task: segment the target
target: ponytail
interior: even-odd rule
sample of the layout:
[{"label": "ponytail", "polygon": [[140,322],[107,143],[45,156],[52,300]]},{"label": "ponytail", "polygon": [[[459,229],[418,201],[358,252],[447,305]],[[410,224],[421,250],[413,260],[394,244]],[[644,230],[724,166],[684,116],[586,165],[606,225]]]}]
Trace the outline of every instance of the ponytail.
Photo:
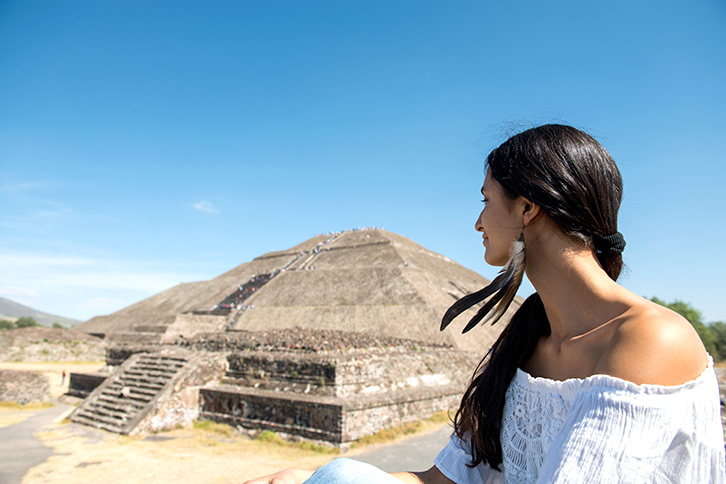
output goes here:
[{"label": "ponytail", "polygon": [[528,360],[541,337],[549,335],[550,328],[540,296],[536,292],[527,298],[511,319],[487,354],[478,365],[471,383],[465,393],[454,419],[455,433],[460,439],[471,441],[472,461],[469,466],[474,467],[483,461],[497,471],[502,461],[502,450],[500,438],[501,423],[506,391],[518,368]]}]

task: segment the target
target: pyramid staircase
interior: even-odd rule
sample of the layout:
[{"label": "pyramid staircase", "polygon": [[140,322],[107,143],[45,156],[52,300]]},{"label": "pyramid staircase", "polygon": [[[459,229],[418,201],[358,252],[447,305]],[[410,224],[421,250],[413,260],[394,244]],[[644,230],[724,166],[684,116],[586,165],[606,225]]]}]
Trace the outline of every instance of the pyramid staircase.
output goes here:
[{"label": "pyramid staircase", "polygon": [[132,356],[110,377],[92,392],[70,417],[73,422],[91,426],[116,433],[129,434],[139,422],[153,410],[157,401],[164,391],[173,385],[180,375],[187,361],[186,357],[157,354],[141,353]]}]

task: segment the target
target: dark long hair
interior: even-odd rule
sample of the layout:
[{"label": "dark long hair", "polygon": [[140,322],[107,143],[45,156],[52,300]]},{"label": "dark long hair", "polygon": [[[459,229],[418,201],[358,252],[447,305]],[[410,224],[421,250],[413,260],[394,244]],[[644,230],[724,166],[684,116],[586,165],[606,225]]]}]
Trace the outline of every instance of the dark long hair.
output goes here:
[{"label": "dark long hair", "polygon": [[[572,127],[560,125],[544,125],[513,136],[489,154],[487,161],[491,176],[500,183],[510,198],[522,196],[541,207],[542,211],[561,227],[564,232],[594,250],[602,267],[614,281],[619,276],[622,266],[621,253],[595,250],[592,237],[604,237],[617,233],[617,216],[622,196],[622,181],[618,168],[606,150],[589,135]],[[459,438],[471,441],[472,467],[484,462],[498,470],[502,460],[500,433],[506,391],[518,368],[525,364],[532,354],[540,338],[550,334],[550,327],[541,298],[536,292],[522,304],[478,366],[454,419],[455,431]]]}]

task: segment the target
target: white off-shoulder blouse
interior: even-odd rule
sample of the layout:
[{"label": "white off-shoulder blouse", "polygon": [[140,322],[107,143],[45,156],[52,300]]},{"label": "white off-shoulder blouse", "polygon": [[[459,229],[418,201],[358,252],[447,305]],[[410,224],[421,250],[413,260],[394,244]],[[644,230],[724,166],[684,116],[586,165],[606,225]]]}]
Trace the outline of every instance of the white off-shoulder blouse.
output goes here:
[{"label": "white off-shoulder blouse", "polygon": [[533,377],[519,368],[506,393],[501,434],[503,456],[502,473],[482,463],[473,469],[467,466],[471,461],[469,443],[461,440],[454,435],[435,460],[436,467],[446,476],[458,484],[583,483],[707,483],[726,484],[724,438],[720,414],[719,387],[710,356],[708,367],[697,379],[678,386],[640,385],[607,375],[594,375],[586,378],[561,381]]}]

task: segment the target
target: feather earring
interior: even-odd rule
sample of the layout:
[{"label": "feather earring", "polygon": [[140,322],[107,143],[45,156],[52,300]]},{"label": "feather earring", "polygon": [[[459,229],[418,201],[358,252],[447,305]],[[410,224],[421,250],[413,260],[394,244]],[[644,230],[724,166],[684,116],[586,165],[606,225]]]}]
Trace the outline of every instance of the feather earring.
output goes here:
[{"label": "feather earring", "polygon": [[442,319],[440,330],[443,331],[457,316],[471,307],[491,297],[479,310],[462,331],[462,333],[466,333],[484,319],[484,324],[489,322],[493,325],[503,316],[513,300],[522,281],[525,266],[526,254],[524,239],[524,227],[519,238],[514,242],[510,252],[510,259],[494,280],[486,287],[476,292],[463,297],[453,304],[446,312]]}]

